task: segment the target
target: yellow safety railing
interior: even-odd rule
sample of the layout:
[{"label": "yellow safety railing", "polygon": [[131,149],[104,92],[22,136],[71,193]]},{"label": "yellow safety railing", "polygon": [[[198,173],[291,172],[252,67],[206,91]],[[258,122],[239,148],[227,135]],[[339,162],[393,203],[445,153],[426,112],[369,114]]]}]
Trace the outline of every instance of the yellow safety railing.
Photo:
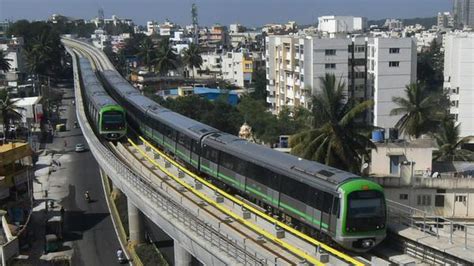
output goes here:
[{"label": "yellow safety railing", "polygon": [[364,266],[365,264],[315,239],[291,227],[286,224],[279,221],[259,210],[239,199],[229,194],[212,184],[208,182],[204,179],[193,173],[172,159],[155,147],[145,139],[140,136],[139,138],[144,144],[148,146],[161,156],[187,174],[225,197],[248,210],[285,230],[290,233],[299,237],[312,244],[321,248],[337,257],[342,259],[354,265],[359,266]]},{"label": "yellow safety railing", "polygon": [[185,182],[171,173],[164,167],[159,164],[142,150],[130,139],[127,140],[134,148],[138,150],[141,155],[167,175],[174,179],[178,183],[206,202],[210,205],[215,207],[235,220],[238,221],[252,230],[260,234],[264,237],[273,242],[284,248],[290,252],[298,257],[302,258],[315,265],[325,265],[319,261],[315,258],[303,251],[279,239],[268,232],[260,228],[254,224],[244,219],[222,205],[217,203],[212,199],[205,194],[195,189],[190,185]]}]

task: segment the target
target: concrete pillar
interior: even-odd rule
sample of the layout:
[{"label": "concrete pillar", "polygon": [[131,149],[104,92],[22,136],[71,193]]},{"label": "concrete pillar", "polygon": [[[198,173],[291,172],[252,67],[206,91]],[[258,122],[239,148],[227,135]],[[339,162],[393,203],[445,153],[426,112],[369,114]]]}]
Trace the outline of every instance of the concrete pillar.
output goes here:
[{"label": "concrete pillar", "polygon": [[192,257],[192,255],[185,249],[175,240],[174,241],[174,260],[175,266],[187,266],[191,265]]},{"label": "concrete pillar", "polygon": [[141,211],[129,201],[127,202],[128,206],[128,210],[129,232],[129,236],[130,244],[134,245],[139,244],[144,242],[144,232],[143,219]]}]

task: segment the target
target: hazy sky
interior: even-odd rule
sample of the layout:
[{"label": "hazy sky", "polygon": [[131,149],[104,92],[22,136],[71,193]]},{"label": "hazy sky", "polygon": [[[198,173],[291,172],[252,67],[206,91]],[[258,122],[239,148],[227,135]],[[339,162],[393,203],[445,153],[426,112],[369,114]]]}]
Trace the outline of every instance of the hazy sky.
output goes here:
[{"label": "hazy sky", "polygon": [[137,24],[145,24],[147,20],[153,20],[162,21],[167,18],[179,24],[191,24],[190,9],[192,3],[196,2],[198,6],[199,20],[200,24],[209,25],[217,22],[222,24],[239,23],[246,25],[258,25],[273,22],[285,22],[289,20],[294,20],[301,24],[309,24],[314,22],[318,16],[330,14],[364,16],[373,19],[391,17],[403,18],[435,16],[440,11],[451,11],[452,0],[194,0],[68,0],[0,0],[0,20],[16,20],[21,18],[43,20],[55,13],[78,18],[92,18],[96,16],[100,7],[104,9],[105,16],[109,17],[114,14],[120,17],[132,18]]}]

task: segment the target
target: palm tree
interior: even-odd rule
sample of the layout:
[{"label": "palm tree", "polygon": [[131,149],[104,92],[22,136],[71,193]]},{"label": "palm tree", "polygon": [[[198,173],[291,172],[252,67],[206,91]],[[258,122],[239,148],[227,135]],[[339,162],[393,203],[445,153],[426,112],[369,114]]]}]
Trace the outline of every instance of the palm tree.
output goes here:
[{"label": "palm tree", "polygon": [[6,55],[5,55],[3,50],[0,50],[0,71],[7,72],[10,70],[11,66],[9,62],[11,59],[6,58]]},{"label": "palm tree", "polygon": [[1,117],[4,128],[5,135],[6,137],[9,127],[10,120],[20,120],[22,117],[21,113],[17,111],[23,109],[14,105],[19,100],[12,101],[7,92],[5,91],[0,94],[0,107]]},{"label": "palm tree", "polygon": [[451,119],[447,119],[443,121],[443,122],[438,131],[433,135],[437,143],[438,147],[438,151],[434,151],[434,160],[447,161],[452,161],[459,160],[466,161],[474,159],[474,153],[471,151],[462,148],[463,144],[468,143],[474,136],[468,136],[460,139],[459,132],[459,125],[455,125],[455,122]]},{"label": "palm tree", "polygon": [[440,120],[440,118],[444,113],[444,108],[440,108],[440,104],[441,102],[439,94],[428,94],[425,85],[418,83],[413,83],[405,87],[406,98],[400,97],[393,97],[392,101],[398,105],[399,107],[392,109],[390,115],[397,115],[404,114],[402,116],[395,126],[403,133],[405,133],[411,137],[417,138],[424,134],[434,130]]},{"label": "palm tree", "polygon": [[178,62],[177,54],[175,53],[175,49],[172,48],[169,43],[168,39],[163,39],[160,43],[157,51],[156,58],[152,60],[155,66],[157,71],[162,75],[166,75],[170,70],[173,70],[177,68]]},{"label": "palm tree", "polygon": [[194,72],[195,68],[199,68],[202,66],[203,60],[200,54],[199,47],[197,44],[192,43],[189,46],[183,53],[183,60],[187,67],[191,68],[193,76],[193,86],[194,88],[195,80],[195,76]]},{"label": "palm tree", "polygon": [[139,47],[139,51],[137,55],[147,67],[149,72],[150,71],[151,71],[152,64],[155,57],[155,50],[154,45],[151,39],[149,38],[145,38],[142,42]]},{"label": "palm tree", "polygon": [[332,74],[327,74],[319,80],[321,80],[321,92],[314,97],[312,103],[312,121],[313,123],[309,129],[294,135],[290,139],[290,145],[292,148],[292,154],[311,160],[315,160],[328,165],[358,173],[362,162],[362,156],[368,156],[369,148],[375,148],[369,137],[370,133],[375,127],[363,123],[362,115],[373,106],[373,101],[370,100],[357,103],[351,100],[347,101],[344,95],[345,85],[342,81],[336,82],[336,77]]}]

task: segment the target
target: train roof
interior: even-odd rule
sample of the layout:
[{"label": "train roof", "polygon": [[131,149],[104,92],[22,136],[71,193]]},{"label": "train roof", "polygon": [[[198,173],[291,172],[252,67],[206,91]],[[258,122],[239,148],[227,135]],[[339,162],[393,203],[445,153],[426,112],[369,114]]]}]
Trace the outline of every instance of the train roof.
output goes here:
[{"label": "train roof", "polygon": [[102,74],[107,81],[118,93],[124,97],[127,95],[138,94],[139,94],[138,90],[129,84],[117,71],[113,70],[105,70],[101,72],[103,73]]},{"label": "train roof", "polygon": [[194,137],[195,139],[199,139],[207,134],[214,132],[219,132],[219,130],[207,125],[187,117],[175,112],[171,111],[160,113],[158,117],[159,121],[164,123],[182,132],[187,132],[188,136]]},{"label": "train roof", "polygon": [[114,105],[118,105],[116,101],[108,95],[102,85],[99,81],[88,59],[84,58],[80,58],[79,60],[81,72],[81,77],[83,81],[84,87],[84,91],[87,98],[97,110],[99,110],[106,106]]},{"label": "train roof", "polygon": [[220,132],[209,135],[204,142],[206,145],[217,146],[231,154],[243,158],[250,162],[254,162],[264,167],[271,166],[271,169],[282,174],[288,175],[288,173],[292,173],[289,177],[310,185],[319,187],[323,186],[333,191],[347,180],[359,177],[351,173],[332,167],[312,161],[302,159],[292,155],[276,151],[265,146],[249,142],[230,134]]}]

